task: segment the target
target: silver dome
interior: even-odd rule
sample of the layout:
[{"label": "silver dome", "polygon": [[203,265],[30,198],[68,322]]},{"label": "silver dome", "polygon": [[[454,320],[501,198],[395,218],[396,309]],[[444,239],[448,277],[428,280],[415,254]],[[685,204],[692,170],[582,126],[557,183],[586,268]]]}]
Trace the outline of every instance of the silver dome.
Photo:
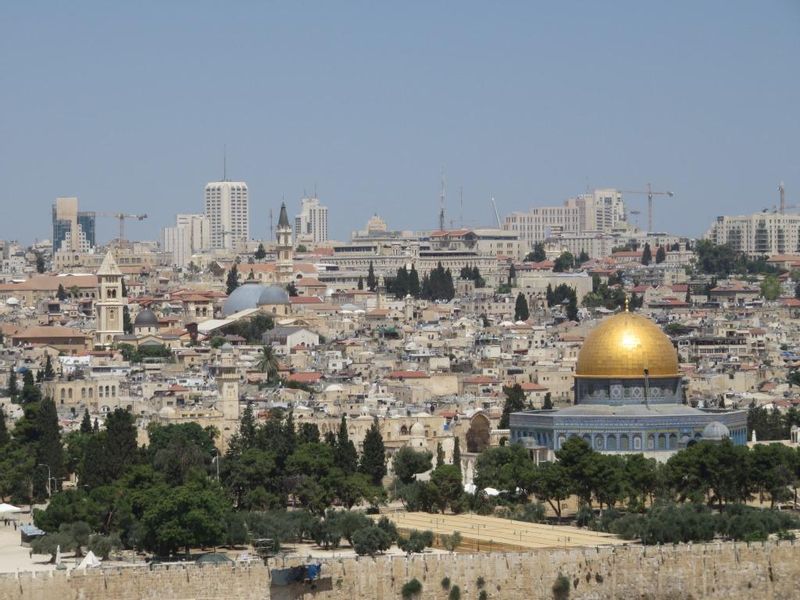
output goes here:
[{"label": "silver dome", "polygon": [[136,317],[134,321],[134,327],[158,327],[159,323],[158,317],[152,310],[148,309],[144,309],[139,312]]},{"label": "silver dome", "polygon": [[720,441],[730,437],[730,431],[725,425],[717,421],[712,421],[705,426],[702,433],[702,439],[712,441]]},{"label": "silver dome", "polygon": [[256,283],[246,282],[235,289],[224,302],[222,310],[223,317],[227,317],[233,314],[244,310],[251,309],[264,305],[289,304],[289,297],[287,292],[279,286],[267,286]]}]

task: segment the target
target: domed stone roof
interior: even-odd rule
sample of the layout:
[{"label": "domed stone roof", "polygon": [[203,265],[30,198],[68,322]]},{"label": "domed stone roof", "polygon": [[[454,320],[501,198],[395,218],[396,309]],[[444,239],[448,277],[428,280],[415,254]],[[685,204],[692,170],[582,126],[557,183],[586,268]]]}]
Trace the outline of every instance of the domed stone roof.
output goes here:
[{"label": "domed stone roof", "polygon": [[235,289],[225,301],[223,305],[222,313],[225,318],[243,310],[255,308],[264,305],[289,304],[289,297],[287,292],[279,286],[267,286],[256,283],[246,282]]},{"label": "domed stone roof", "polygon": [[138,313],[134,321],[134,327],[158,327],[159,323],[158,317],[152,310],[148,309],[144,309]]},{"label": "domed stone roof", "polygon": [[702,439],[709,441],[720,441],[730,437],[730,432],[727,426],[717,421],[712,421],[705,426],[702,433]]},{"label": "domed stone roof", "polygon": [[258,300],[258,305],[268,305],[289,304],[290,302],[288,292],[283,288],[279,286],[265,286]]},{"label": "domed stone roof", "polygon": [[425,431],[423,424],[419,422],[415,422],[412,426],[410,430],[410,435],[414,437],[424,437]]},{"label": "domed stone roof", "polygon": [[647,369],[650,377],[679,377],[677,353],[668,336],[651,320],[643,316],[626,311],[605,319],[597,326],[589,332],[579,353],[576,368],[576,377],[603,378],[640,379],[644,377],[644,370]]}]

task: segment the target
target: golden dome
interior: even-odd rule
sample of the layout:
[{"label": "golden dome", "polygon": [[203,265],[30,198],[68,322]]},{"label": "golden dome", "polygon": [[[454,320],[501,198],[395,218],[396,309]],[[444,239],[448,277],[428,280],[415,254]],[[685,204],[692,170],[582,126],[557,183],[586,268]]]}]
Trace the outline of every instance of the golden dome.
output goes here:
[{"label": "golden dome", "polygon": [[626,311],[605,319],[589,332],[579,353],[576,368],[576,376],[594,378],[644,378],[644,369],[648,369],[650,377],[679,377],[677,353],[668,336],[652,321],[646,317]]}]

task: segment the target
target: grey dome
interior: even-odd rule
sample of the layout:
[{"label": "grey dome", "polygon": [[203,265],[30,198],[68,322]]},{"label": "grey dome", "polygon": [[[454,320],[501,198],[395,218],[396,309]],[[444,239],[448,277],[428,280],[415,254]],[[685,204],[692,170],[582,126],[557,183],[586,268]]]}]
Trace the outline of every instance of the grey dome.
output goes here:
[{"label": "grey dome", "polygon": [[158,317],[152,310],[148,309],[144,309],[138,313],[134,321],[134,327],[158,327],[159,323]]},{"label": "grey dome", "polygon": [[290,302],[288,292],[283,288],[279,286],[265,286],[258,300],[258,305],[268,305],[289,304]]},{"label": "grey dome", "polygon": [[712,421],[705,426],[702,433],[702,439],[712,441],[720,441],[730,437],[730,431],[725,425],[717,421]]},{"label": "grey dome", "polygon": [[278,286],[267,286],[256,283],[246,282],[233,291],[223,304],[222,313],[225,318],[243,310],[252,309],[264,305],[289,304],[289,298],[288,293],[282,288]]}]

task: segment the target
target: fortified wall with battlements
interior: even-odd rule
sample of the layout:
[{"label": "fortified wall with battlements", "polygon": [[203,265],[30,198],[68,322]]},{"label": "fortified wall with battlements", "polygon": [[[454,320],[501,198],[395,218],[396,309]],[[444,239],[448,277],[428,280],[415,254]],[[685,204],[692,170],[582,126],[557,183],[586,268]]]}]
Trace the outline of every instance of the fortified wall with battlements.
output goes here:
[{"label": "fortified wall with battlements", "polygon": [[233,600],[307,600],[400,599],[402,586],[414,577],[423,585],[419,600],[446,600],[448,592],[441,586],[444,578],[461,588],[461,599],[477,598],[482,588],[490,599],[517,600],[553,599],[553,585],[561,573],[570,581],[570,599],[650,598],[655,599],[747,598],[784,599],[800,597],[800,543],[770,542],[753,544],[729,543],[659,547],[623,546],[612,548],[531,551],[526,553],[428,555],[424,556],[332,559],[323,561],[322,578],[313,585],[304,582],[281,586],[270,580],[271,569],[303,564],[295,560],[271,560],[269,565],[231,566],[167,566],[67,573],[62,571],[2,575],[0,579],[0,600],[155,600],[174,599]]}]

